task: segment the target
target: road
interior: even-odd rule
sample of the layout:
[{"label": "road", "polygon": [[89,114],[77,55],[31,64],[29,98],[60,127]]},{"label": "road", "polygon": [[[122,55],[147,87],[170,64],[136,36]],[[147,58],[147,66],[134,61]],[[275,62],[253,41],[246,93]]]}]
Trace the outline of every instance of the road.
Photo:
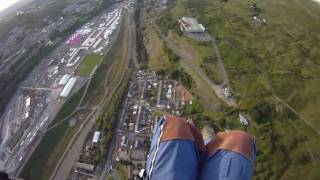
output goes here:
[{"label": "road", "polygon": [[216,43],[216,42],[215,38],[210,35],[213,48],[214,53],[216,56],[221,75],[223,76],[223,81],[222,86],[227,85],[229,85],[229,81],[227,73],[224,66],[223,60],[222,60],[220,52]]}]

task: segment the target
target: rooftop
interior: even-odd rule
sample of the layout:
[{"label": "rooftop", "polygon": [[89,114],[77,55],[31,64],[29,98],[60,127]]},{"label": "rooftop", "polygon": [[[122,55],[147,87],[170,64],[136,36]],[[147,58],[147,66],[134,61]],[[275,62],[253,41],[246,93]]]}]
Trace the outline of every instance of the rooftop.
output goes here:
[{"label": "rooftop", "polygon": [[205,29],[203,25],[198,23],[196,19],[192,17],[181,17],[181,18],[177,20],[179,21],[181,30],[191,33],[201,33],[205,31]]},{"label": "rooftop", "polygon": [[92,142],[94,143],[98,143],[99,138],[100,134],[100,131],[95,131]]}]

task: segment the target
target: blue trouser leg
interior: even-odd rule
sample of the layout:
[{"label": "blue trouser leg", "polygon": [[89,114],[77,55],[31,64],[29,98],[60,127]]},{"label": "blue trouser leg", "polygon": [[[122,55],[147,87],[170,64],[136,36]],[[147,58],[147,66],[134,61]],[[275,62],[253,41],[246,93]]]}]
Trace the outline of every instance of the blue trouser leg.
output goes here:
[{"label": "blue trouser leg", "polygon": [[[160,118],[156,127],[153,138],[152,137],[151,148],[148,157],[146,169],[146,179],[153,180],[225,180],[250,180],[252,176],[254,164],[256,149],[255,141],[251,141],[247,144],[243,141],[239,141],[239,136],[231,136],[232,142],[241,142],[237,145],[248,147],[251,153],[246,153],[242,154],[234,151],[219,149],[215,151],[206,151],[212,154],[206,158],[204,162],[202,157],[206,150],[204,146],[202,136],[194,126],[181,119],[173,118],[170,116],[165,116]],[[216,143],[220,139],[216,136],[211,142]],[[220,141],[223,144],[228,141]],[[250,148],[252,145],[252,152]],[[219,145],[218,147],[223,147]],[[240,150],[236,148],[235,150]]]},{"label": "blue trouser leg", "polygon": [[147,179],[158,180],[194,180],[198,179],[199,173],[199,164],[201,159],[199,151],[196,143],[190,140],[186,140],[181,137],[175,139],[164,141],[161,140],[161,136],[163,136],[163,126],[165,122],[165,118],[161,118],[159,121],[152,139],[150,152],[148,156],[147,166],[146,170],[147,174]]},{"label": "blue trouser leg", "polygon": [[236,152],[229,151],[225,150],[219,150],[206,159],[201,169],[200,178],[198,179],[203,180],[248,180],[252,179],[255,156],[256,147],[254,141],[253,146],[253,155],[252,160],[250,160],[244,156]]}]

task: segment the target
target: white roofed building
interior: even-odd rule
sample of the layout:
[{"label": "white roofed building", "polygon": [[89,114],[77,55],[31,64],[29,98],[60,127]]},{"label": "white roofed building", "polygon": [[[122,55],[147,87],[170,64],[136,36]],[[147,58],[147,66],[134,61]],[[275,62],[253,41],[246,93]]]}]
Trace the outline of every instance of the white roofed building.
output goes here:
[{"label": "white roofed building", "polygon": [[92,141],[92,143],[98,143],[98,142],[100,135],[100,131],[95,131]]},{"label": "white roofed building", "polygon": [[77,79],[73,77],[74,78],[71,78],[65,86],[60,94],[61,97],[68,97],[73,88],[77,81]]},{"label": "white roofed building", "polygon": [[63,76],[59,82],[59,85],[66,85],[69,80],[71,77],[71,76],[66,74],[66,75]]},{"label": "white roofed building", "polygon": [[205,32],[205,27],[201,24],[199,24],[195,18],[189,17],[181,17],[178,21],[180,25],[180,29],[183,31],[190,33],[201,33]]},{"label": "white roofed building", "polygon": [[242,125],[245,126],[249,125],[248,119],[245,115],[239,114],[239,119]]},{"label": "white roofed building", "polygon": [[29,108],[27,107],[31,105],[31,97],[27,96],[26,99],[26,108]]}]

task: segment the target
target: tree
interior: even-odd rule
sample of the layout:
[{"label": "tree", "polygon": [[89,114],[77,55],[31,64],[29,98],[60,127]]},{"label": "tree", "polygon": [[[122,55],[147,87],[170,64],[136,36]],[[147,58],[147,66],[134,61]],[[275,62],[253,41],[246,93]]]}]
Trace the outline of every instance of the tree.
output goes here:
[{"label": "tree", "polygon": [[251,117],[259,124],[268,122],[270,120],[274,113],[274,107],[272,105],[265,101],[263,101],[261,102],[255,106],[250,110]]}]

